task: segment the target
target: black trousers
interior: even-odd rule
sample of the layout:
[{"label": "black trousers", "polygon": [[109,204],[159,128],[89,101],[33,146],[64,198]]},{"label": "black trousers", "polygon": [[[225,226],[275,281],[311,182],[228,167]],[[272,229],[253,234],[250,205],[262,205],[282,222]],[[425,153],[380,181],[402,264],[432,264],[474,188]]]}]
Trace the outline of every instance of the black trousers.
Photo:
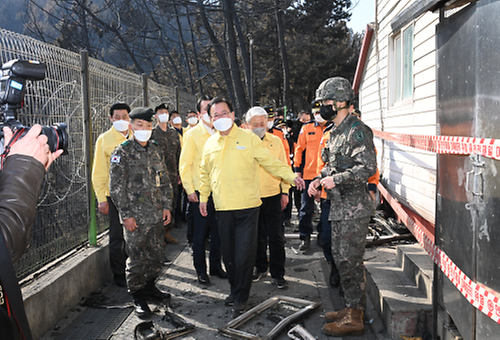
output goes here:
[{"label": "black trousers", "polygon": [[252,282],[252,273],[255,262],[257,243],[257,236],[259,212],[259,207],[241,210],[217,211],[216,216],[219,229],[223,259],[226,268],[231,289],[230,293],[234,298],[236,302],[246,302],[249,296]]},{"label": "black trousers", "polygon": [[[221,268],[221,249],[218,228],[215,216],[215,211],[212,196],[210,196],[207,203],[208,217],[203,217],[199,211],[199,202],[188,202],[187,214],[193,222],[193,232],[192,236],[193,246],[193,256],[194,266],[198,275],[202,274],[206,274],[207,270],[206,260],[205,243],[208,234],[210,234],[210,257],[209,255],[210,270],[217,270]],[[196,192],[198,196],[198,198],[200,193]]]},{"label": "black trousers", "polygon": [[110,266],[112,271],[114,275],[125,275],[125,264],[127,257],[125,249],[125,243],[123,233],[123,227],[120,221],[119,215],[116,207],[110,197],[107,198],[109,209],[108,215],[109,219],[109,246]]},{"label": "black trousers", "polygon": [[[261,198],[262,204],[259,209],[258,240],[255,266],[259,272],[263,272],[267,271],[269,265],[271,276],[276,279],[283,278],[285,273],[285,241],[284,232],[281,223],[281,194],[265,198]],[[269,243],[269,262],[268,264],[267,249]]]}]

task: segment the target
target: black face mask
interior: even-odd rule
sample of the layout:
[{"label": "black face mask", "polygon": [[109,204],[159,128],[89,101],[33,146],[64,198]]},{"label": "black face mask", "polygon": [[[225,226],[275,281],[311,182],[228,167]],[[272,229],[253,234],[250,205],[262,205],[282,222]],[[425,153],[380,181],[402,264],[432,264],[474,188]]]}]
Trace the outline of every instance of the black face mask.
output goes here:
[{"label": "black face mask", "polygon": [[323,119],[328,120],[334,120],[337,115],[337,111],[334,111],[332,105],[321,105],[320,108],[320,114]]}]

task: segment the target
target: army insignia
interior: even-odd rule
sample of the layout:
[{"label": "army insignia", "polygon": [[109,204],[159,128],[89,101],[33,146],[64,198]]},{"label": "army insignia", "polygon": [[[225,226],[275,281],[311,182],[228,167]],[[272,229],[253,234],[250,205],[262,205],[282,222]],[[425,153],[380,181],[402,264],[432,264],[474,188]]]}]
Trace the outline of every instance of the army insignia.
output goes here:
[{"label": "army insignia", "polygon": [[365,136],[363,131],[356,131],[355,133],[355,137],[358,142],[362,142],[364,140]]},{"label": "army insignia", "polygon": [[115,155],[111,157],[111,163],[114,163],[119,164],[120,162],[121,157],[117,155]]}]

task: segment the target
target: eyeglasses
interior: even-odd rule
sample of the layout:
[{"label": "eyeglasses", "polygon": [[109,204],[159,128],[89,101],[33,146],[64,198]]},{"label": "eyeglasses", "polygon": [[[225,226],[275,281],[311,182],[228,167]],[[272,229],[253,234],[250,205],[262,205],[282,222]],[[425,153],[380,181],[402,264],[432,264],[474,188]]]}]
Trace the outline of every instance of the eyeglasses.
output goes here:
[{"label": "eyeglasses", "polygon": [[222,111],[221,113],[217,113],[212,116],[213,119],[217,119],[228,116],[230,113],[226,111]]}]

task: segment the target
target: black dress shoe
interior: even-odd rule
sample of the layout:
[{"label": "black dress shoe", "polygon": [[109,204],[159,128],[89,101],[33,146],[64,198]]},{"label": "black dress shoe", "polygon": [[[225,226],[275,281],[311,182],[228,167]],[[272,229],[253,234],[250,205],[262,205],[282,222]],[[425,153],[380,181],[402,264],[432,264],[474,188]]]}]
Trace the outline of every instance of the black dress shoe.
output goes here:
[{"label": "black dress shoe", "polygon": [[141,318],[149,316],[151,313],[151,311],[144,296],[144,294],[143,290],[141,290],[133,294],[135,310],[136,315]]},{"label": "black dress shoe", "polygon": [[222,279],[226,279],[228,277],[226,272],[221,268],[212,270],[210,270],[210,275],[215,276],[217,276]]},{"label": "black dress shoe", "polygon": [[203,284],[209,284],[210,282],[208,275],[205,273],[201,274],[199,274],[198,277],[198,281]]}]

